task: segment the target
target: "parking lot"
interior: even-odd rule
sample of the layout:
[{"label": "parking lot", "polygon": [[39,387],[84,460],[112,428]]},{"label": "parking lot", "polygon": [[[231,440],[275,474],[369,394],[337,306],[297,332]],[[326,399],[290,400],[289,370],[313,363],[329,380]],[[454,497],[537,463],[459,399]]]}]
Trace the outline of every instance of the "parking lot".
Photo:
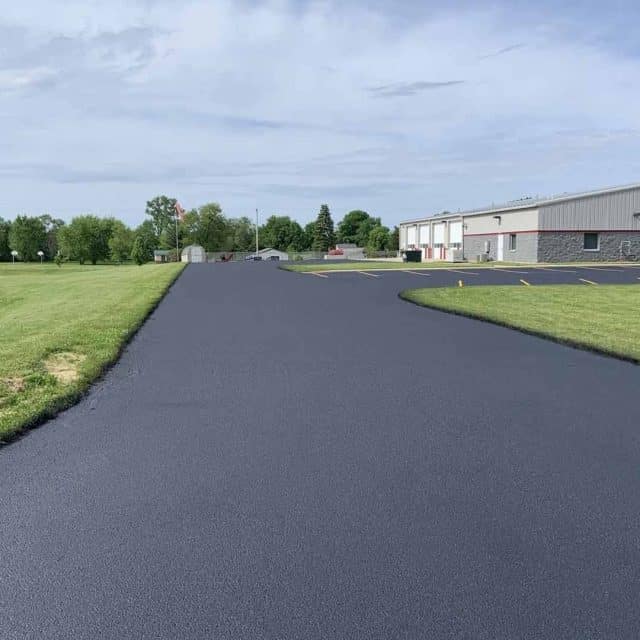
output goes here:
[{"label": "parking lot", "polygon": [[638,268],[497,269],[467,272],[440,270],[419,275],[403,272],[329,274],[328,278],[282,271],[274,264],[190,264],[110,372],[80,404],[0,451],[0,537],[11,551],[0,555],[0,638],[230,638],[237,639],[412,638],[534,639],[636,638],[640,636],[640,566],[639,367],[492,325],[407,304],[396,295],[406,287],[519,283],[639,282]]},{"label": "parking lot", "polygon": [[453,265],[449,268],[417,269],[410,266],[403,270],[394,269],[382,270],[343,271],[323,272],[320,263],[318,273],[298,274],[302,277],[331,281],[334,286],[350,286],[370,281],[389,290],[402,290],[408,288],[457,286],[461,279],[464,286],[493,285],[513,285],[517,286],[557,284],[583,284],[587,285],[612,284],[636,284],[640,282],[640,265],[625,264],[600,266],[561,266],[545,267],[541,266],[485,267],[474,268]]}]

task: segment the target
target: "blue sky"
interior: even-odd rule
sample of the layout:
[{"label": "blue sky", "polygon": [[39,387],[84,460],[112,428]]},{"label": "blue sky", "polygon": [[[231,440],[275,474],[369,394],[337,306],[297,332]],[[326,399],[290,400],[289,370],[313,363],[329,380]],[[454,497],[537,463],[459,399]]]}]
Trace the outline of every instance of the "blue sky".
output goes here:
[{"label": "blue sky", "polygon": [[635,2],[404,2],[257,2],[186,0],[67,0],[57,6],[47,0],[26,0],[6,6],[0,16],[0,216],[49,213],[68,219],[79,212],[118,216],[135,225],[143,219],[145,201],[160,192],[177,197],[187,208],[217,199],[229,216],[283,213],[305,222],[313,218],[322,202],[329,204],[337,220],[351,208],[364,208],[390,224],[425,214],[478,206],[531,195],[552,194],[640,181],[640,40],[632,26],[640,22],[640,5]]}]

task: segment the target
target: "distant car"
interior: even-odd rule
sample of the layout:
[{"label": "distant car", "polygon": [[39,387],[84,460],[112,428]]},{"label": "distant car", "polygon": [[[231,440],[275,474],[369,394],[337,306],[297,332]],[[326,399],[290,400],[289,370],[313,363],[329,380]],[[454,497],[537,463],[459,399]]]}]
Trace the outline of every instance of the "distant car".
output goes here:
[{"label": "distant car", "polygon": [[245,261],[262,261],[262,256],[254,255],[250,255],[245,257]]}]

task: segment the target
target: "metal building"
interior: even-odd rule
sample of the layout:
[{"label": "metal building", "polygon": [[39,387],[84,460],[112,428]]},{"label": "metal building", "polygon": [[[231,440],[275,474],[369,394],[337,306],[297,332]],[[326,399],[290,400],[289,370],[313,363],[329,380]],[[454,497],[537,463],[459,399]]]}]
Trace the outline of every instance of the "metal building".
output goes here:
[{"label": "metal building", "polygon": [[422,249],[424,260],[487,260],[530,262],[600,261],[640,259],[640,183],[575,194],[568,194],[547,198],[527,198],[502,205],[451,214],[442,214],[400,223],[400,250]]},{"label": "metal building", "polygon": [[206,253],[203,247],[199,245],[189,245],[184,248],[181,254],[181,261],[189,263],[202,263],[207,262],[207,258]]}]

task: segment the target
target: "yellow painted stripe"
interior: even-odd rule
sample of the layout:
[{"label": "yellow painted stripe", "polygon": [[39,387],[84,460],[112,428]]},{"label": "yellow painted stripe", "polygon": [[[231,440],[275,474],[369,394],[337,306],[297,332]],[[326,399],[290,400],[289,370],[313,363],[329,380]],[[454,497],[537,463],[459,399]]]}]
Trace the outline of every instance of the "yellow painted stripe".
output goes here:
[{"label": "yellow painted stripe", "polygon": [[305,272],[307,273],[314,276],[322,278],[328,278],[329,276],[322,273],[310,272]]},{"label": "yellow painted stripe", "polygon": [[520,281],[523,285],[527,286],[531,286],[530,283],[523,279],[520,279]]},{"label": "yellow painted stripe", "polygon": [[371,273],[370,273],[363,271],[358,271],[358,273],[359,273],[366,276],[374,278],[378,278],[381,276]]},{"label": "yellow painted stripe", "polygon": [[587,284],[592,285],[597,285],[598,283],[586,279],[580,278],[579,280]]}]

